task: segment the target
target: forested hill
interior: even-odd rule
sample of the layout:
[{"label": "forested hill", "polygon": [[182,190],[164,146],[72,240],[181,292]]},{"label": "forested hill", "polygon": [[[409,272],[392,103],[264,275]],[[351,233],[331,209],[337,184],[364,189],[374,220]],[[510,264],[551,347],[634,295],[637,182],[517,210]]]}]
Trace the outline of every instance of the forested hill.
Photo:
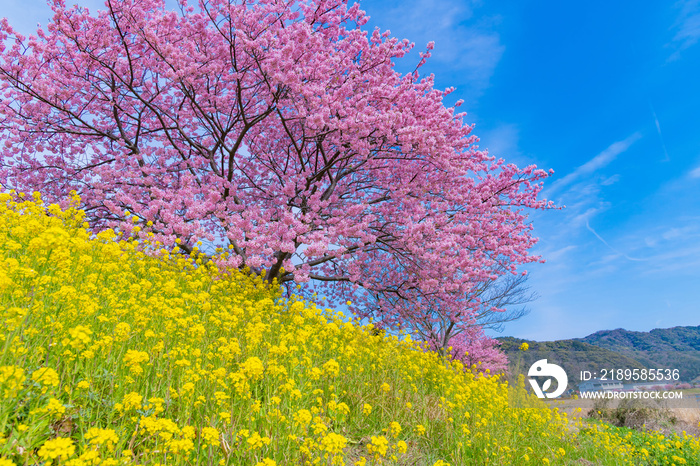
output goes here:
[{"label": "forested hill", "polygon": [[664,329],[655,329],[649,332],[640,332],[617,329],[609,331],[599,331],[580,340],[581,341],[625,355],[639,361],[647,367],[679,368],[683,380],[688,381],[700,378],[700,326],[681,326]]},{"label": "forested hill", "polygon": [[[530,366],[536,361],[546,359],[551,363],[557,364],[564,368],[568,375],[571,386],[577,387],[580,380],[579,375],[581,371],[597,372],[602,368],[619,368],[642,369],[646,367],[640,362],[623,354],[576,340],[561,340],[545,342],[528,341],[511,337],[497,338],[501,343],[501,349],[508,355],[510,374],[526,374]],[[528,343],[527,351],[520,351],[522,343]]]},{"label": "forested hill", "polygon": [[579,340],[600,347],[616,351],[624,351],[628,350],[639,351],[669,351],[696,352],[700,351],[700,326],[693,327],[674,327],[666,329],[655,329],[648,332],[639,332],[622,329],[599,331]]},{"label": "forested hill", "polygon": [[[647,332],[639,332],[622,329],[600,331],[580,339],[560,340],[545,342],[537,342],[508,337],[497,338],[501,343],[501,348],[508,354],[511,371],[525,373],[533,361],[546,358],[563,366],[571,376],[583,370],[594,372],[604,367],[611,368],[648,368],[679,369],[682,381],[688,382],[700,379],[700,326],[664,328]],[[525,352],[518,350],[523,342],[527,342],[530,348]]]}]

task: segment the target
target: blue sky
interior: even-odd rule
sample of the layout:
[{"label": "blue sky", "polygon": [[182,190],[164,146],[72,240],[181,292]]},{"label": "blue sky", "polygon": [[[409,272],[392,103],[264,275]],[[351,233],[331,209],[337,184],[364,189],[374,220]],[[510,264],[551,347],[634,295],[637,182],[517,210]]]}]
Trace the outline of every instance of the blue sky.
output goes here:
[{"label": "blue sky", "polygon": [[[540,1],[368,0],[360,3],[372,18],[368,27],[378,26],[416,43],[416,51],[397,66],[406,72],[417,63],[417,52],[433,39],[437,46],[423,71],[435,73],[438,88],[457,87],[452,100],[461,99],[481,146],[494,155],[522,165],[533,163],[545,169],[553,168],[556,174],[548,180],[544,195],[566,209],[538,213],[531,216],[539,242],[535,251],[548,261],[531,267],[530,287],[540,295],[525,318],[507,325],[503,334],[539,340],[582,337],[598,330],[617,328],[646,331],[653,328],[700,324],[700,83],[700,0],[638,3],[629,1],[584,3]],[[0,15],[27,34],[40,22],[45,25],[51,12],[41,0],[3,0]],[[93,8],[102,3],[91,0],[80,2]]]},{"label": "blue sky", "polygon": [[605,2],[501,1],[493,2],[436,0],[368,1],[361,4],[372,18],[370,25],[390,29],[395,36],[412,40],[421,51],[429,40],[436,40],[435,50],[425,69],[435,74],[438,87],[456,86],[455,99],[462,98],[480,144],[492,154],[523,165],[531,163],[556,170],[543,193],[565,209],[531,215],[539,241],[536,250],[548,263],[530,267],[530,285],[541,297],[530,305],[531,314],[507,326],[503,334],[540,340],[581,337],[598,330],[617,328],[646,331],[653,328],[700,324],[700,64],[700,1],[660,2]]}]

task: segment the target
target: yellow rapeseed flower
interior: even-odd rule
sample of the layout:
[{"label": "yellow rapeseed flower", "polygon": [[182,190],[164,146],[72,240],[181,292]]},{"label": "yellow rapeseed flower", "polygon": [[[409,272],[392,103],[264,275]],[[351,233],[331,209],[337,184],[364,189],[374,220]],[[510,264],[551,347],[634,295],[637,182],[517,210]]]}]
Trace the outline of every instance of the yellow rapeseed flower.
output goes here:
[{"label": "yellow rapeseed flower", "polygon": [[24,369],[13,365],[11,366],[0,366],[0,395],[4,398],[12,398],[17,395],[17,391],[20,390],[26,378],[24,374]]},{"label": "yellow rapeseed flower", "polygon": [[267,458],[266,458],[261,461],[257,463],[256,462],[256,466],[277,466],[277,464],[274,460]]},{"label": "yellow rapeseed flower", "polygon": [[119,438],[116,433],[113,429],[105,429],[93,427],[88,430],[85,435],[85,439],[89,441],[92,445],[105,445],[110,451],[113,450],[115,444],[118,442]]},{"label": "yellow rapeseed flower", "polygon": [[392,436],[396,438],[400,433],[402,431],[401,426],[398,422],[392,421],[389,426],[389,431],[391,435]]},{"label": "yellow rapeseed flower", "polygon": [[377,458],[386,456],[388,445],[388,440],[383,436],[371,436],[371,442],[367,446],[368,452]]},{"label": "yellow rapeseed flower", "polygon": [[342,435],[331,432],[322,438],[320,443],[323,450],[329,453],[334,455],[342,453],[343,450],[347,444],[347,439]]},{"label": "yellow rapeseed flower", "polygon": [[[235,256],[220,251],[212,258],[182,252],[200,239],[183,235],[177,249],[152,235],[144,242],[110,230],[90,232],[76,196],[64,202],[67,209],[0,191],[0,341],[7,350],[0,357],[0,411],[13,413],[21,396],[26,415],[8,424],[0,448],[22,457],[23,463],[74,466],[122,466],[154,457],[154,464],[251,464],[273,466],[276,460],[264,457],[269,450],[289,464],[350,465],[349,455],[357,465],[411,462],[414,456],[398,459],[430,432],[439,433],[444,442],[422,442],[423,456],[462,465],[467,451],[475,464],[515,464],[539,461],[552,463],[580,457],[606,464],[631,464],[657,461],[678,464],[700,458],[700,441],[691,435],[620,431],[543,408],[542,402],[527,393],[524,375],[511,386],[494,377],[482,377],[454,361],[446,360],[403,333],[378,332],[354,318],[297,297],[283,299],[278,284],[268,285],[260,274],[240,269]],[[384,436],[373,436],[362,458],[343,435],[359,431],[375,433],[384,427]],[[60,432],[72,427],[71,438],[50,439],[49,422]],[[513,399],[532,409],[509,409]],[[155,218],[152,234],[164,231]],[[60,419],[70,412],[81,419]],[[113,429],[99,428],[108,419]]]},{"label": "yellow rapeseed flower", "polygon": [[59,458],[64,459],[71,457],[74,453],[76,448],[72,439],[59,437],[54,439],[48,440],[42,445],[38,452],[39,457],[45,460],[51,460]]},{"label": "yellow rapeseed flower", "polygon": [[127,411],[131,409],[141,409],[142,405],[141,404],[143,400],[143,396],[136,392],[130,392],[124,396],[122,401],[123,409]]},{"label": "yellow rapeseed flower", "polygon": [[215,446],[219,444],[219,432],[216,428],[212,427],[204,427],[201,434],[202,438],[206,444],[211,446]]},{"label": "yellow rapeseed flower", "polygon": [[60,383],[59,377],[57,373],[54,369],[46,367],[38,369],[32,373],[32,380],[42,384],[42,385],[56,387]]}]

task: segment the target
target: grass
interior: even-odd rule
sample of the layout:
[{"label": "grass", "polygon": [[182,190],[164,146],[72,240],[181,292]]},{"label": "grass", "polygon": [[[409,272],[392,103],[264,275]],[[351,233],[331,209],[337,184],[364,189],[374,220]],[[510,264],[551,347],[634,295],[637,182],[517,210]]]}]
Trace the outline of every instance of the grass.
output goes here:
[{"label": "grass", "polygon": [[693,436],[638,432],[568,417],[527,395],[522,382],[514,388],[496,377],[477,376],[457,362],[443,360],[406,336],[382,336],[335,311],[295,297],[283,299],[277,289],[239,271],[219,271],[213,264],[185,257],[158,244],[124,239],[110,231],[94,235],[85,226],[77,197],[69,209],[44,205],[37,193],[30,201],[12,193],[0,195],[0,316],[4,325],[0,338],[0,466],[37,464],[84,465],[308,465],[627,464],[698,464],[700,444]]}]

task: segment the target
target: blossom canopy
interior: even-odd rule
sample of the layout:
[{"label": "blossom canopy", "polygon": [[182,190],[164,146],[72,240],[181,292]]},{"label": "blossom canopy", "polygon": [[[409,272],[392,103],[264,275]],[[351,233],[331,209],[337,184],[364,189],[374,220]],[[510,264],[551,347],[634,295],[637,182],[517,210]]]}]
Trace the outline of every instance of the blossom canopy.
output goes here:
[{"label": "blossom canopy", "polygon": [[[2,143],[0,182],[7,189],[36,190],[55,202],[76,189],[94,230],[115,228],[127,235],[147,236],[190,252],[199,240],[230,249],[215,259],[225,265],[249,268],[281,283],[322,283],[330,297],[353,298],[357,312],[381,315],[387,324],[400,325],[422,316],[419,309],[436,302],[449,319],[467,322],[472,304],[467,297],[475,285],[496,277],[494,269],[513,273],[518,265],[539,259],[528,252],[535,242],[526,211],[551,206],[538,196],[547,173],[534,166],[519,168],[480,151],[463,114],[442,102],[451,89],[435,90],[433,77],[418,73],[433,46],[429,44],[413,74],[394,71],[394,61],[409,52],[414,44],[392,37],[388,31],[363,31],[368,18],[359,7],[339,0],[202,0],[195,6],[181,0],[177,11],[168,10],[162,0],[108,0],[96,16],[78,5],[67,9],[63,0],[52,0],[53,20],[35,36],[21,37],[4,19],[0,27],[0,139]],[[363,306],[370,295],[373,307]]]}]

